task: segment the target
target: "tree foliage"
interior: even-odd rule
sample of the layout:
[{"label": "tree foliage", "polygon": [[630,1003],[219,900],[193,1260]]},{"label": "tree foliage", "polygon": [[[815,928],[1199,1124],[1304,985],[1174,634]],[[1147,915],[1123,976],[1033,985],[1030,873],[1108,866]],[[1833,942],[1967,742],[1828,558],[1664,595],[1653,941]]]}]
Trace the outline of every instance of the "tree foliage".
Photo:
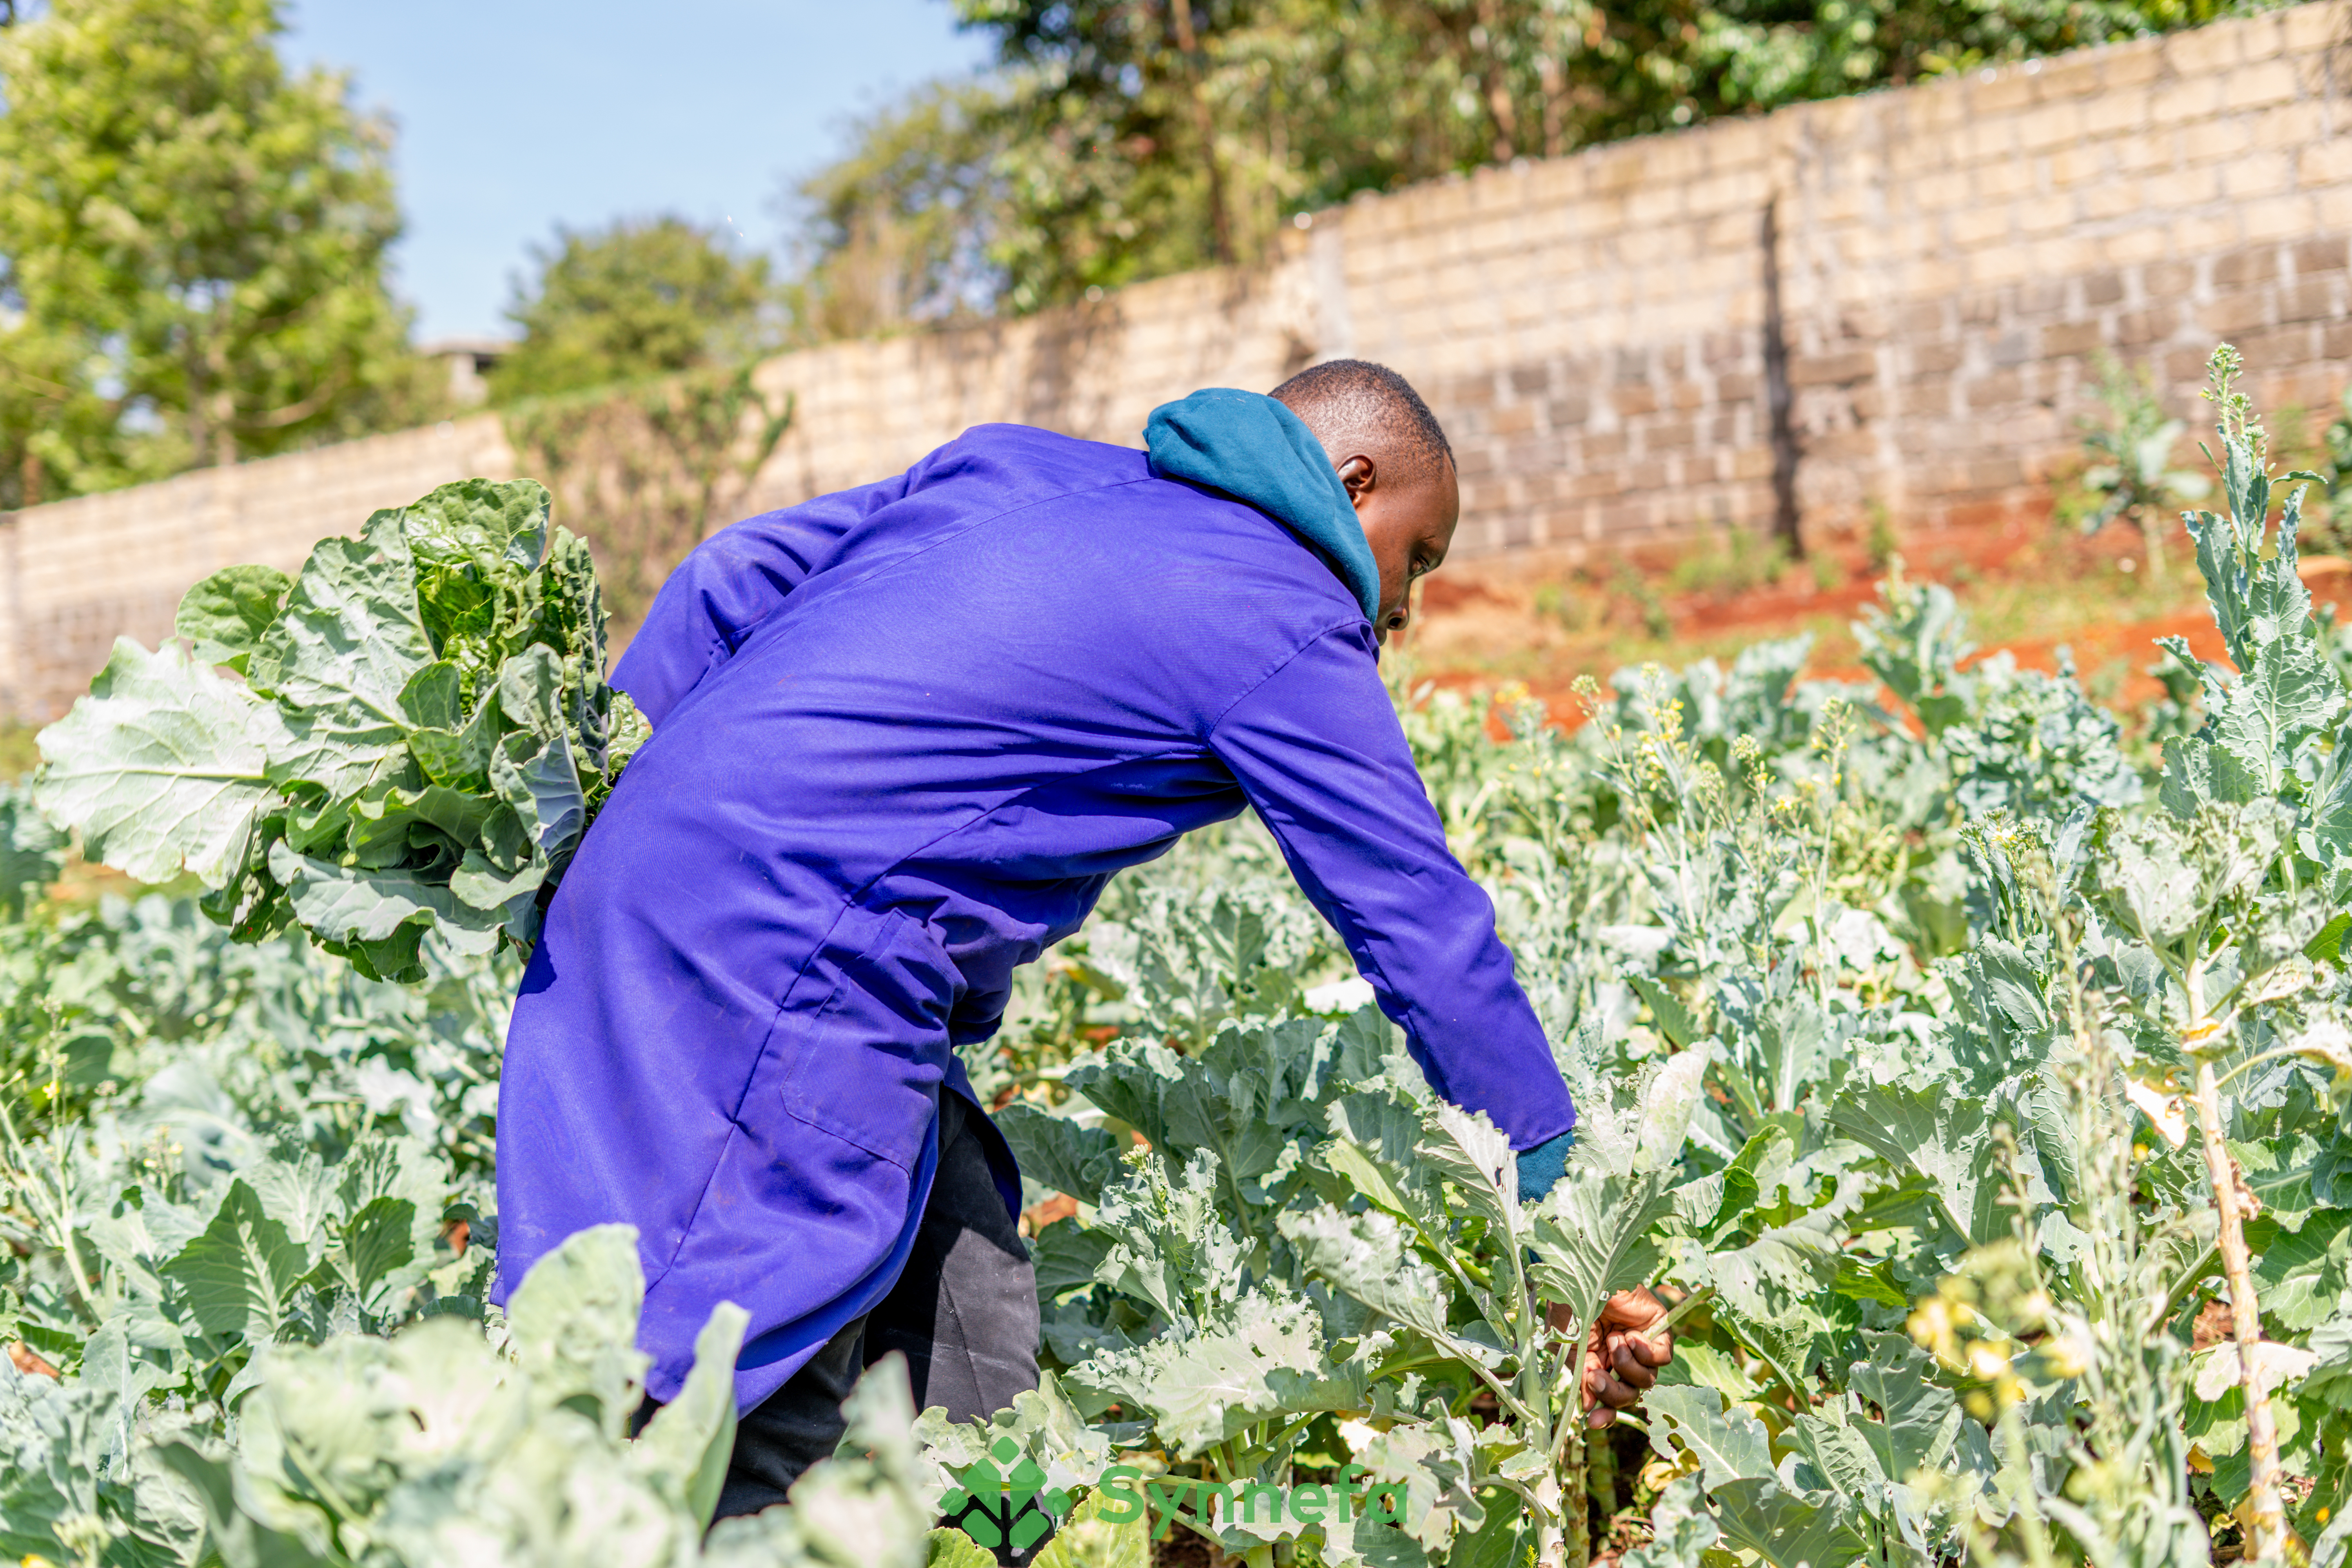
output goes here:
[{"label": "tree foliage", "polygon": [[522,331],[521,342],[490,378],[510,445],[527,469],[543,476],[597,550],[609,608],[625,627],[635,626],[672,567],[709,531],[726,523],[790,425],[793,399],[760,386],[754,374],[759,357],[778,342],[778,298],[766,256],[741,253],[720,231],[665,216],[619,222],[593,232],[559,231],[556,247],[538,253],[539,275],[519,289],[508,315]]},{"label": "tree foliage", "polygon": [[521,338],[491,374],[492,395],[500,402],[596,389],[652,375],[733,365],[755,355],[765,346],[772,289],[767,258],[739,253],[719,231],[667,215],[647,220],[621,220],[596,231],[559,230],[553,246],[534,251],[536,277],[519,286],[506,313]]},{"label": "tree foliage", "polygon": [[929,89],[863,124],[849,155],[801,187],[818,210],[812,298],[867,300],[868,312],[804,318],[818,332],[868,330],[976,302],[1027,310],[1148,277],[1222,262],[1261,261],[1292,216],[1374,192],[1524,156],[1557,156],[1596,142],[2202,22],[2236,7],[2227,0],[1639,0],[1607,6],[1574,0],[952,0],[961,23],[996,43],[998,68],[976,86]]},{"label": "tree foliage", "polygon": [[359,433],[421,416],[432,376],[405,349],[407,319],[384,285],[383,253],[400,228],[387,162],[390,129],[352,110],[346,79],[324,70],[289,76],[275,47],[283,25],[276,0],[58,0],[42,16],[0,33],[0,501],[21,504]]},{"label": "tree foliage", "polygon": [[795,192],[801,247],[810,265],[787,292],[798,335],[820,341],[875,335],[911,322],[934,321],[990,309],[999,293],[999,266],[988,250],[988,234],[1007,196],[997,168],[1006,144],[996,88],[982,82],[934,83],[859,121],[848,154],[803,182]]}]

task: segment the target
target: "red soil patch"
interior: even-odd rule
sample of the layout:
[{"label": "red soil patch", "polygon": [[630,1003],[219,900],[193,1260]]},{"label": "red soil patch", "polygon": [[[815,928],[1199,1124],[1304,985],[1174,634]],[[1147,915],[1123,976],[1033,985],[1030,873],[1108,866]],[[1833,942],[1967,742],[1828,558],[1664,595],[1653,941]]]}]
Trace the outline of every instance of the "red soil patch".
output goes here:
[{"label": "red soil patch", "polygon": [[[1734,632],[1751,641],[1789,635],[1827,617],[1853,621],[1875,599],[1882,575],[1856,554],[1838,562],[1843,580],[1832,588],[1817,587],[1807,566],[1790,567],[1778,583],[1735,592],[1665,593],[1670,565],[1657,561],[1635,562],[1673,623],[1675,641],[1716,639]],[[2200,658],[2226,664],[2223,641],[2208,610],[2189,607],[2140,619],[2095,621],[2053,635],[1988,642],[1969,658],[1969,665],[2004,651],[2021,668],[2054,673],[2063,647],[2084,679],[2102,674],[2117,684],[2100,694],[2109,707],[2126,712],[2158,698],[2164,688],[2147,670],[2158,661],[2158,637],[2181,636]],[[2017,529],[1956,530],[1906,543],[1906,574],[1913,579],[2031,591],[2037,583],[2081,581],[2093,572],[2111,572],[2139,547],[2137,540],[2119,530],[2088,541]],[[1528,626],[1517,579],[1500,563],[1479,563],[1457,577],[1432,579],[1423,586],[1418,622],[1424,627],[1452,615],[1481,617],[1499,626],[1498,610]],[[1483,670],[1449,667],[1434,653],[1427,678],[1442,689],[1479,691],[1512,683],[1548,706],[1555,724],[1574,729],[1585,721],[1566,678],[1539,678],[1507,684]],[[2352,559],[2306,555],[2300,570],[2316,602],[2352,606]],[[1867,681],[1869,672],[1846,659],[1817,657],[1805,678]],[[1601,593],[1605,580],[1589,570],[1582,574],[1586,593]],[[2183,552],[2171,564],[2176,578],[2195,569]],[[1508,738],[1497,715],[1488,728],[1497,741]]]}]

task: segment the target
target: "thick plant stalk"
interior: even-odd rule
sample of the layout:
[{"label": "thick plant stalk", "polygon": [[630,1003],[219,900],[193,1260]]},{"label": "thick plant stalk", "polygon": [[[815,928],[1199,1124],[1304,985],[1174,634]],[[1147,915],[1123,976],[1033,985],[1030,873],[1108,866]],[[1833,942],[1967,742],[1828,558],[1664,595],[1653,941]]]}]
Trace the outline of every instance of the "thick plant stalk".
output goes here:
[{"label": "thick plant stalk", "polygon": [[1586,1436],[1587,1468],[1586,1488],[1588,1510],[1596,1508],[1604,1524],[1603,1544],[1607,1542],[1606,1529],[1615,1514],[1618,1469],[1613,1440],[1613,1429],[1605,1429]]},{"label": "thick plant stalk", "polygon": [[2248,1425],[2252,1531],[2244,1563],[2284,1563],[2285,1530],[2281,1497],[2276,1426],[2267,1393],[2259,1381],[2257,1351],[2262,1340],[2260,1318],[2239,1206],[2240,1173],[2224,1145],[2216,1078],[2210,1061],[2199,1061],[2195,1100],[2219,1222],[2218,1243],[2229,1286]]},{"label": "thick plant stalk", "polygon": [[1587,1484],[1589,1445],[1580,1395],[1573,1394],[1559,1418],[1567,1424],[1568,1439],[1562,1458],[1560,1503],[1564,1530],[1564,1568],[1588,1568],[1592,1554],[1590,1535],[1590,1501]]}]

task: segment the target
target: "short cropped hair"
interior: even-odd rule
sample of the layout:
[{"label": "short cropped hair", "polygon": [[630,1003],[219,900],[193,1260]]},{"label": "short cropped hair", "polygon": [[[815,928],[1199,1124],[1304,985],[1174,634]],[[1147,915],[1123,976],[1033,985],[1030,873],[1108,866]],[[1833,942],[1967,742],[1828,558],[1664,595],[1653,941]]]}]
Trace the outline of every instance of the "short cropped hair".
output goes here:
[{"label": "short cropped hair", "polygon": [[1282,384],[1270,395],[1301,417],[1334,459],[1359,450],[1389,463],[1393,479],[1408,484],[1436,474],[1454,463],[1449,442],[1428,405],[1403,377],[1383,365],[1357,359],[1337,359],[1312,366]]}]

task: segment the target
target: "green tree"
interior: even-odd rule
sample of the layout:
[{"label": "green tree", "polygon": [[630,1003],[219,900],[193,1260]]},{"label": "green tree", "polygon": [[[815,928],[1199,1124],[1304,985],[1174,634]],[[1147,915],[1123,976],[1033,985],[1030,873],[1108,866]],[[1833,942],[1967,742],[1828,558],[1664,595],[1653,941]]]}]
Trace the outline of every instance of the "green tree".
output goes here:
[{"label": "green tree", "polygon": [[383,257],[400,226],[387,163],[389,128],[353,110],[345,77],[320,70],[289,77],[276,49],[283,26],[275,0],[55,0],[44,15],[0,33],[0,502],[15,504],[128,482],[196,463],[224,463],[407,421],[425,412],[433,377],[406,349],[407,319],[384,285]]},{"label": "green tree", "polygon": [[559,229],[552,247],[535,250],[536,277],[519,285],[506,315],[520,331],[520,342],[491,375],[493,398],[504,403],[592,389],[651,376],[730,365],[755,357],[772,342],[774,291],[767,257],[740,254],[716,230],[667,216],[646,220],[624,220],[593,232]]},{"label": "green tree", "polygon": [[1003,291],[1003,269],[987,247],[1007,201],[999,171],[1006,142],[998,111],[1002,91],[992,83],[933,83],[857,124],[849,154],[800,184],[793,203],[808,267],[786,292],[796,336],[815,341],[874,335],[913,322],[937,321],[990,310]]},{"label": "green tree", "polygon": [[[809,277],[825,289],[837,270],[871,269],[880,228],[839,221],[842,196],[856,213],[940,220],[908,246],[927,265],[969,257],[950,297],[1024,311],[1150,276],[1222,262],[1263,261],[1293,216],[1377,191],[1527,155],[1557,156],[1596,142],[2200,22],[2263,0],[950,0],[962,25],[995,41],[996,70],[951,97],[963,118],[953,135],[921,137],[942,91],[866,121],[849,155],[803,187],[833,218],[815,226]],[[839,322],[815,313],[815,329],[865,330],[855,311]]]},{"label": "green tree", "polygon": [[509,441],[528,470],[543,477],[594,549],[607,604],[623,628],[635,624],[676,562],[710,530],[728,522],[790,425],[793,400],[754,379],[759,360],[779,342],[777,297],[767,257],[740,252],[719,232],[672,216],[580,232],[559,230],[553,246],[536,251],[537,275],[519,287],[507,315],[522,331],[520,343],[491,374],[491,397],[501,406]]}]

